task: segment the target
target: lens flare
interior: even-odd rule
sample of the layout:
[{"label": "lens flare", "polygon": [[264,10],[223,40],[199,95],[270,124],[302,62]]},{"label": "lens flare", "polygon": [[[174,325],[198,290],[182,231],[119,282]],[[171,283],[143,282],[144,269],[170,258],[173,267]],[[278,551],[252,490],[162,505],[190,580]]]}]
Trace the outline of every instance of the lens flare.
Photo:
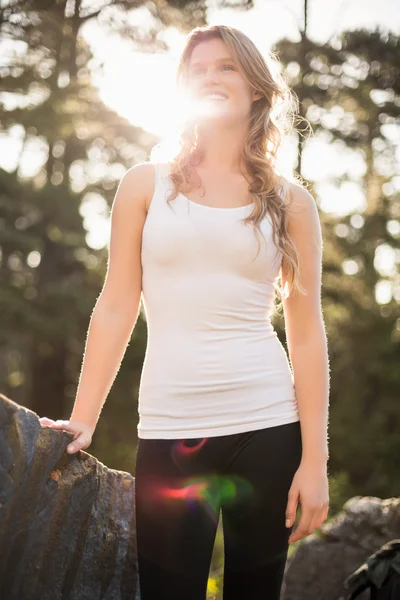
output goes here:
[{"label": "lens flare", "polygon": [[252,498],[253,490],[253,486],[243,478],[237,476],[210,474],[205,474],[183,479],[179,487],[160,486],[156,491],[157,499],[170,502],[185,502],[189,507],[194,506],[194,503],[198,502],[202,503],[210,515],[214,517],[219,514],[221,505],[231,507],[242,503]]},{"label": "lens flare", "polygon": [[214,117],[218,117],[224,114],[229,114],[231,109],[229,98],[223,101],[201,96],[194,93],[192,89],[185,87],[177,87],[175,96],[179,109],[177,112],[177,124],[181,127],[193,121],[206,121]]},{"label": "lens flare", "polygon": [[175,446],[174,451],[182,454],[188,456],[192,455],[196,453],[203,447],[204,447],[208,439],[209,438],[198,438],[194,439],[178,440]]}]

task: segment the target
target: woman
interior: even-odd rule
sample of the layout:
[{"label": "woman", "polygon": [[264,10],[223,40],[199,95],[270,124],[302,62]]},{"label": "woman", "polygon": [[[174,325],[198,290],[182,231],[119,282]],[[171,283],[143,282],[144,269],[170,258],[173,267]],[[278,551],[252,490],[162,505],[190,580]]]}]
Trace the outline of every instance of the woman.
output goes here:
[{"label": "woman", "polygon": [[[92,316],[76,401],[69,421],[41,420],[42,424],[74,431],[74,441],[68,449],[72,453],[89,446],[102,407],[118,369],[138,316],[142,291],[148,326],[148,344],[140,383],[136,493],[136,515],[139,579],[142,600],[204,600],[218,520],[221,508],[224,539],[224,600],[279,599],[289,545],[318,529],[327,517],[329,503],[327,470],[328,372],[327,344],[320,302],[322,241],[318,213],[312,195],[299,183],[290,182],[277,174],[275,160],[281,137],[274,110],[289,93],[281,78],[273,77],[265,59],[245,34],[225,25],[193,29],[187,38],[178,69],[178,82],[188,97],[192,109],[182,132],[180,149],[172,161],[138,164],[122,177],[113,205],[109,263],[105,284]],[[293,369],[271,323],[275,290],[282,295],[288,346]],[[296,532],[292,532],[299,502],[302,514]]]}]

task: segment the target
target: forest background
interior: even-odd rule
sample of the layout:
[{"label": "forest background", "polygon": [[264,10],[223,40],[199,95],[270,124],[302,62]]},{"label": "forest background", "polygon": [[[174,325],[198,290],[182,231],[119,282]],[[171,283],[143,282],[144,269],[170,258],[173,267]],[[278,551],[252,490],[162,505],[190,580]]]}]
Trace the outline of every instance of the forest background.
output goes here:
[{"label": "forest background", "polygon": [[[44,417],[68,419],[74,401],[89,320],[106,272],[110,209],[119,180],[128,168],[147,157],[173,121],[174,100],[169,83],[186,33],[197,25],[221,23],[240,27],[262,49],[275,51],[282,66],[282,72],[299,99],[300,114],[312,123],[312,136],[301,129],[285,141],[281,159],[303,176],[318,205],[324,240],[322,305],[328,338],[331,375],[329,441],[330,519],[353,495],[386,497],[399,496],[400,417],[399,400],[400,368],[400,54],[399,41],[400,17],[391,0],[379,2],[379,13],[371,2],[335,2],[294,0],[249,2],[121,1],[4,1],[0,2],[0,392]],[[88,451],[109,467],[134,473],[137,438],[137,395],[146,344],[146,320],[142,309],[119,371],[110,392]],[[218,595],[223,557],[221,527],[217,536],[210,578],[210,598]],[[278,315],[273,322],[281,341],[286,345],[283,317]]]}]

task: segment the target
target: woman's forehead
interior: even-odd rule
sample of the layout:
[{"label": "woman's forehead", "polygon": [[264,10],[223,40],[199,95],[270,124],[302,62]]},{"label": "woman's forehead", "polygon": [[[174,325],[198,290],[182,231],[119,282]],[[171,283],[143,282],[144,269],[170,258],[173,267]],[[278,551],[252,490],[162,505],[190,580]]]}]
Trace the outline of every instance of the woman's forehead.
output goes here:
[{"label": "woman's forehead", "polygon": [[191,65],[198,62],[200,63],[209,62],[220,62],[224,60],[235,60],[229,49],[221,39],[210,39],[198,43],[193,49],[189,61]]}]

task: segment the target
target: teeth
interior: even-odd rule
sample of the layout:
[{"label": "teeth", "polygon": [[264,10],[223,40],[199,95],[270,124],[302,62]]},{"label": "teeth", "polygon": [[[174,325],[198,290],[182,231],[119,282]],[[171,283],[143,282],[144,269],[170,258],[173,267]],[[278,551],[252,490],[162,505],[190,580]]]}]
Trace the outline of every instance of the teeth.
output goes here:
[{"label": "teeth", "polygon": [[205,97],[208,98],[220,100],[225,100],[226,98],[227,97],[217,94],[209,94]]}]

